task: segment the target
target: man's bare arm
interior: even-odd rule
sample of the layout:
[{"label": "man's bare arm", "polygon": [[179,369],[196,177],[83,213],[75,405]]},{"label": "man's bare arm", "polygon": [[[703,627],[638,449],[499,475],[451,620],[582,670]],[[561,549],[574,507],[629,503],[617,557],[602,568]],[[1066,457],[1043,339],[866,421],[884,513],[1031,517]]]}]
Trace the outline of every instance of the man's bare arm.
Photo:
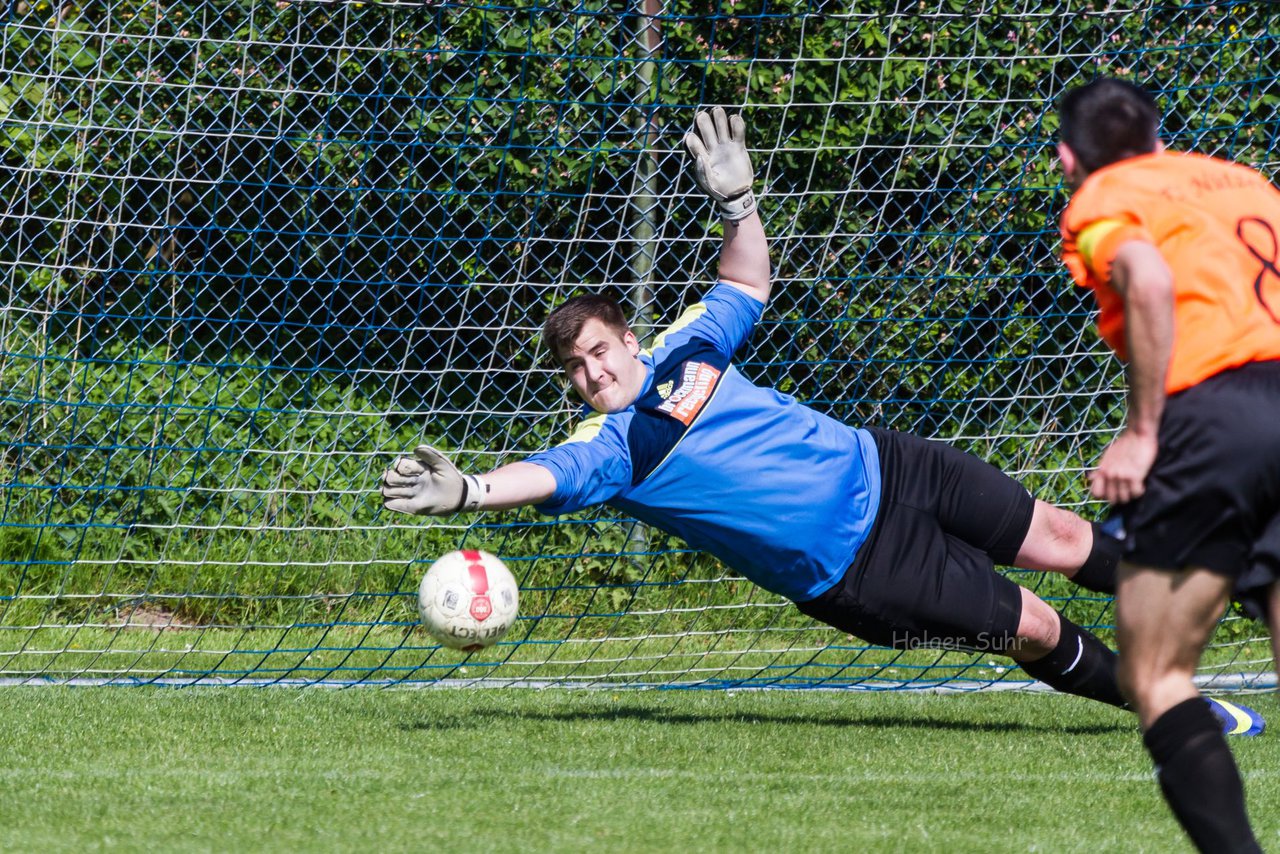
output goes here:
[{"label": "man's bare arm", "polygon": [[479,477],[488,489],[482,506],[483,510],[501,510],[543,503],[552,497],[557,485],[554,475],[545,467],[531,463],[517,462],[502,467]]},{"label": "man's bare arm", "polygon": [[762,302],[767,303],[771,293],[771,270],[766,237],[758,212],[753,213],[737,223],[724,221],[724,237],[721,248],[719,272],[720,280],[735,287]]},{"label": "man's bare arm", "polygon": [[1128,410],[1125,427],[1105,451],[1090,479],[1092,495],[1115,504],[1124,504],[1141,496],[1145,490],[1145,482],[1158,450],[1158,429],[1165,402],[1165,383],[1172,350],[1174,325],[1172,273],[1154,244],[1143,241],[1130,241],[1121,246],[1112,267],[1111,284],[1124,300],[1128,356]]},{"label": "man's bare arm", "polygon": [[516,463],[501,467],[483,476],[464,474],[442,453],[427,445],[419,445],[412,456],[399,457],[383,475],[380,489],[386,509],[416,515],[444,515],[482,510],[499,510],[544,502],[553,495],[556,487],[555,478],[546,468],[530,463]]}]

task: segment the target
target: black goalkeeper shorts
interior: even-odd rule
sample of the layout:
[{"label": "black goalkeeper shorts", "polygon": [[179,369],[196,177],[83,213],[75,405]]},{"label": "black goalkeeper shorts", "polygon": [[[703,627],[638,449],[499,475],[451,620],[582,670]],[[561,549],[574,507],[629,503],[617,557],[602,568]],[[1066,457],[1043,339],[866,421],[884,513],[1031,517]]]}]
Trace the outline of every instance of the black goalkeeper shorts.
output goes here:
[{"label": "black goalkeeper shorts", "polygon": [[1142,498],[1118,509],[1125,525],[1124,557],[1129,562],[1149,568],[1175,570],[1197,566],[1238,580],[1237,587],[1262,589],[1280,576],[1280,362],[1268,360],[1221,373],[1167,399],[1159,430],[1159,449]]},{"label": "black goalkeeper shorts", "polygon": [[879,452],[882,488],[879,512],[867,539],[841,581],[815,599],[796,604],[803,613],[871,643],[896,648],[962,649],[1000,652],[1011,648],[1022,612],[1020,587],[995,571],[994,565],[1011,563],[1028,534],[1035,500],[1022,485],[987,463],[948,444],[925,440],[910,434],[869,428]]}]

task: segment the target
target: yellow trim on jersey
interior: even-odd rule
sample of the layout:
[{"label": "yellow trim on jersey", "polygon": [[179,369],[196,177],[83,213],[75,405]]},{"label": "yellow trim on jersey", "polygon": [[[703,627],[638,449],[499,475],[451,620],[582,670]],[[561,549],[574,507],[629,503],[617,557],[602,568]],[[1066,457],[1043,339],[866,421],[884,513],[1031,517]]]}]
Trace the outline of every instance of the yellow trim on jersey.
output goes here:
[{"label": "yellow trim on jersey", "polygon": [[595,438],[604,426],[607,413],[598,413],[587,418],[580,422],[573,432],[562,444],[568,444],[574,442],[588,442]]},{"label": "yellow trim on jersey", "polygon": [[698,302],[691,306],[673,323],[655,338],[651,349],[644,351],[646,355],[652,355],[652,351],[662,347],[667,336],[689,325],[707,311],[704,303]]},{"label": "yellow trim on jersey", "polygon": [[1097,247],[1102,240],[1117,229],[1127,225],[1124,221],[1116,219],[1102,219],[1091,223],[1079,233],[1076,242],[1079,253],[1088,269],[1096,273],[1093,262],[1093,256]]}]

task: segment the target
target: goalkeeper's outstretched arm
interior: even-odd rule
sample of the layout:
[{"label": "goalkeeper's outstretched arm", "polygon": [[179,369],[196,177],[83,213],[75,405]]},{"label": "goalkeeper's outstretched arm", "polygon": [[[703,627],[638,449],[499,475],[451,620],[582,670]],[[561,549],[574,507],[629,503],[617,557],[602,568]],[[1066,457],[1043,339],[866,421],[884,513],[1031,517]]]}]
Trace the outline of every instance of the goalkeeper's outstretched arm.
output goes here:
[{"label": "goalkeeper's outstretched arm", "polygon": [[724,222],[724,237],[720,254],[718,278],[722,281],[741,290],[766,304],[769,300],[771,288],[769,259],[765,234],[759,215],[753,212],[748,218],[736,223]]},{"label": "goalkeeper's outstretched arm", "polygon": [[547,469],[535,464],[519,462],[503,466],[482,476],[464,474],[444,455],[430,446],[419,445],[412,456],[401,457],[383,473],[380,491],[386,509],[416,515],[444,515],[482,510],[500,510],[544,502],[552,496],[556,487],[555,477]]},{"label": "goalkeeper's outstretched arm", "polygon": [[[724,232],[719,265],[720,280],[765,303],[770,295],[770,267],[766,237],[756,207],[753,190],[754,172],[745,144],[746,128],[741,115],[727,116],[723,108],[717,107],[696,115],[696,130],[685,135],[684,143],[692,159],[692,169],[696,183],[717,206],[723,220]],[[389,510],[417,515],[444,515],[481,510],[497,510],[544,503],[554,495],[557,485],[554,474],[540,465],[521,462],[501,467],[482,476],[461,473],[446,456],[428,445],[419,445],[411,456],[400,457],[382,476],[381,490],[384,506]],[[590,403],[590,397],[579,387],[579,394]]]},{"label": "goalkeeper's outstretched arm", "polygon": [[717,206],[724,224],[724,237],[720,254],[719,279],[766,303],[770,293],[770,268],[766,238],[753,191],[754,172],[746,145],[746,125],[741,115],[727,116],[723,108],[715,107],[709,111],[700,111],[695,118],[696,129],[685,135],[684,144],[692,160],[692,172],[696,183]]}]

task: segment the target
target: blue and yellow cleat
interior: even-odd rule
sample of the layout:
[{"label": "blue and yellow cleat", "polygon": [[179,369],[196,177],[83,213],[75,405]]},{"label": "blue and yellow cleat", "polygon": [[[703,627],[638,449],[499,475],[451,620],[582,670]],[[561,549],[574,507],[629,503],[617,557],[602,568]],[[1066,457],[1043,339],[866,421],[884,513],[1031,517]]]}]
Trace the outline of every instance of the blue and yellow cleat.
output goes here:
[{"label": "blue and yellow cleat", "polygon": [[1231,736],[1255,736],[1260,735],[1265,731],[1266,723],[1262,716],[1251,708],[1218,698],[1208,697],[1206,699],[1212,710],[1222,723],[1224,735]]}]

